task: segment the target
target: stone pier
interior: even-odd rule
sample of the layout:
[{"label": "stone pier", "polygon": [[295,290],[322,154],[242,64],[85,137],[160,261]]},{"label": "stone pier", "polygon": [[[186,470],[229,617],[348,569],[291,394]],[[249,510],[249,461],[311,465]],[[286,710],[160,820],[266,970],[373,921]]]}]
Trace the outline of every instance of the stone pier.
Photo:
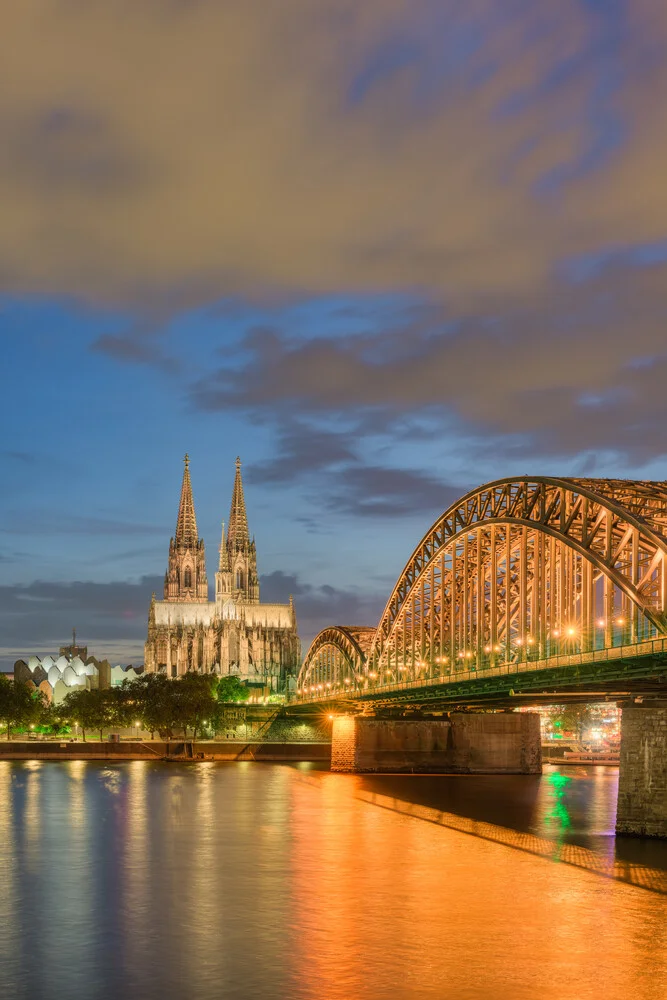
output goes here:
[{"label": "stone pier", "polygon": [[667,701],[623,707],[622,715],[620,764],[616,834],[667,838]]},{"label": "stone pier", "polygon": [[387,719],[356,716],[338,716],[333,722],[331,770],[341,772],[422,772],[426,773],[541,774],[541,746],[539,716],[534,713],[494,713],[464,714],[451,714],[450,719]]}]

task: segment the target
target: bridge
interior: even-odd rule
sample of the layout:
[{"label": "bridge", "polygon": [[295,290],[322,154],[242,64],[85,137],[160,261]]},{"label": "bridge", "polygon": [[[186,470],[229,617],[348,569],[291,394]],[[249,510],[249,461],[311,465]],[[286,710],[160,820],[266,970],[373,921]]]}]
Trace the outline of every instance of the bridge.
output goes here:
[{"label": "bridge", "polygon": [[319,705],[333,711],[374,713],[409,707],[433,710],[511,706],[572,698],[587,700],[608,696],[640,702],[667,693],[667,482],[606,479],[528,477],[497,480],[473,490],[447,509],[424,535],[400,575],[377,626],[331,626],[321,631],[311,644],[298,677],[296,708]]},{"label": "bridge", "polygon": [[667,680],[667,483],[621,480],[535,478],[499,480],[470,492],[441,515],[419,543],[402,572],[376,627],[332,626],[319,633],[308,650],[296,684],[299,703],[336,702],[459,704],[516,697],[519,693],[576,694],[584,689],[596,692],[658,688]]}]

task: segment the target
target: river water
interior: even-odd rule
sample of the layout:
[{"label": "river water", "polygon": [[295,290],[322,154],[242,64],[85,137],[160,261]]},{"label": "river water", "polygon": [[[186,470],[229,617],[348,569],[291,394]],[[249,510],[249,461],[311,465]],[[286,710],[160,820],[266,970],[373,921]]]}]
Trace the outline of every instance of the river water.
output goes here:
[{"label": "river water", "polygon": [[667,843],[613,838],[617,771],[606,767],[547,767],[540,777],[335,775],[308,765],[45,762],[0,762],[0,997],[5,1000],[364,1000],[423,998],[442,1000],[536,1000],[543,998],[663,1000],[667,995]]}]

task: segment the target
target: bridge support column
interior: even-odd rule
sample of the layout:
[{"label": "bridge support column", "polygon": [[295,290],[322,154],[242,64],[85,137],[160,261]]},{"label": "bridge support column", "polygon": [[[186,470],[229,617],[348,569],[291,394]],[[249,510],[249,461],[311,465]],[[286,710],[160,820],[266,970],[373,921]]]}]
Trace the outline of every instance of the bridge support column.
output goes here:
[{"label": "bridge support column", "polygon": [[619,781],[616,834],[667,838],[667,701],[624,707],[622,713]]},{"label": "bridge support column", "polygon": [[533,713],[482,713],[476,714],[452,714],[449,719],[389,719],[346,716],[335,717],[333,724],[331,770],[346,772],[400,772],[510,774],[541,774],[541,746],[539,716]]}]

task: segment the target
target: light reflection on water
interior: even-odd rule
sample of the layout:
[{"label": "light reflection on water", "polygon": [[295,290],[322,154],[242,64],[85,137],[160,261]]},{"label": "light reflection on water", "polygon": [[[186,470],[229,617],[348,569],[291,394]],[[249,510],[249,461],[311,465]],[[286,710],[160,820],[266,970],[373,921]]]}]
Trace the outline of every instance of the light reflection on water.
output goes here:
[{"label": "light reflection on water", "polygon": [[560,994],[579,1000],[594,997],[654,1000],[667,994],[667,844],[613,838],[617,774],[612,768],[546,768],[544,777],[339,776],[313,768],[258,764],[50,763],[4,762],[0,762],[0,989],[2,1000],[114,1000],[125,999],[320,1000],[442,998],[530,1000]]}]

